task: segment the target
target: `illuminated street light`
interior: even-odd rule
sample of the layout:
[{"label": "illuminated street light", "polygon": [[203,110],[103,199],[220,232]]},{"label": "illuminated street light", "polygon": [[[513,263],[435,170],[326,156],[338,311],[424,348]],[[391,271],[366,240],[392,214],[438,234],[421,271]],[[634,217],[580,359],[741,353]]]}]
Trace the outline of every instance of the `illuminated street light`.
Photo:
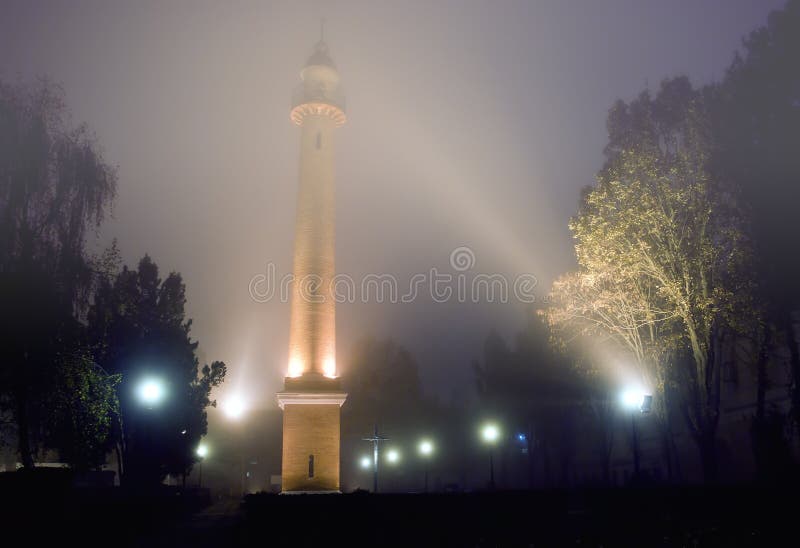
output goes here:
[{"label": "illuminated street light", "polygon": [[483,440],[493,446],[498,440],[500,436],[500,432],[499,427],[493,423],[489,423],[484,425],[481,431],[481,433]]},{"label": "illuminated street light", "polygon": [[207,456],[209,452],[208,445],[202,443],[197,446],[196,453],[200,460],[199,463],[199,474],[198,487],[202,487],[202,468],[203,462]]},{"label": "illuminated street light", "polygon": [[429,461],[432,454],[434,450],[434,444],[429,440],[425,439],[420,442],[418,448],[420,454],[424,458],[425,462],[425,473],[424,477],[425,481],[425,492],[428,492]]},{"label": "illuminated street light", "polygon": [[390,449],[387,453],[387,461],[391,464],[396,464],[399,462],[400,458],[400,454],[398,450],[394,449]]},{"label": "illuminated street light", "polygon": [[638,389],[634,389],[630,388],[623,391],[621,395],[621,403],[626,409],[633,410],[641,410],[645,400],[645,393]]},{"label": "illuminated street light", "polygon": [[620,398],[623,407],[631,412],[631,443],[633,455],[634,467],[634,478],[639,477],[640,467],[640,458],[636,425],[636,419],[637,411],[641,414],[645,414],[650,411],[652,404],[652,396],[639,389],[634,388],[630,388],[623,391]]},{"label": "illuminated street light", "polygon": [[137,394],[142,403],[149,407],[157,405],[164,399],[166,392],[165,386],[162,380],[157,378],[146,378],[140,382],[137,388]]},{"label": "illuminated street light", "polygon": [[368,469],[372,467],[372,459],[369,458],[371,457],[366,456],[362,456],[359,462],[362,469]]},{"label": "illuminated street light", "polygon": [[481,430],[481,436],[484,442],[488,444],[490,448],[489,454],[490,460],[490,481],[489,486],[492,491],[495,487],[494,475],[493,456],[493,450],[500,437],[500,429],[495,423],[486,423]]},{"label": "illuminated street light", "polygon": [[426,457],[430,456],[433,452],[434,448],[433,443],[429,440],[422,440],[419,444],[418,448],[419,452],[422,456]]}]

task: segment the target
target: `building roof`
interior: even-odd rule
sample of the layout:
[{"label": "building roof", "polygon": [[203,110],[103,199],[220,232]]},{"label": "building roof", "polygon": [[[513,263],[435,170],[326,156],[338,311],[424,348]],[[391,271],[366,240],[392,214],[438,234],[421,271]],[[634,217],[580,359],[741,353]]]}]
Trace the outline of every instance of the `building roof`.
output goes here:
[{"label": "building roof", "polygon": [[333,68],[336,68],[335,64],[330,56],[327,44],[321,39],[314,47],[314,51],[308,59],[306,66],[315,65],[322,65],[329,66]]}]

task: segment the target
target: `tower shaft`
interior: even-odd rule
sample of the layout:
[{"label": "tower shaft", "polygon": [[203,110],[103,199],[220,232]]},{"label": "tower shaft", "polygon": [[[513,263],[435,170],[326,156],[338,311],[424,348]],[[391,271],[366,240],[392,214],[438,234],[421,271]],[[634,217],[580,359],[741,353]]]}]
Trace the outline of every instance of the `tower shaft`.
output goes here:
[{"label": "tower shaft", "polygon": [[335,274],[335,200],[334,129],[344,123],[343,101],[337,92],[339,77],[324,43],[320,42],[302,72],[303,84],[295,91],[290,119],[301,127],[300,152],[291,307],[288,373],[283,391],[276,395],[283,413],[282,493],[340,492],[340,408],[346,398],[336,377],[335,344],[335,303],[331,284]]},{"label": "tower shaft", "polygon": [[301,131],[299,181],[296,217],[290,328],[289,357],[289,376],[294,377],[309,373],[335,377],[335,303],[330,285],[335,274],[335,204],[333,120],[324,114],[312,114],[304,117]]}]

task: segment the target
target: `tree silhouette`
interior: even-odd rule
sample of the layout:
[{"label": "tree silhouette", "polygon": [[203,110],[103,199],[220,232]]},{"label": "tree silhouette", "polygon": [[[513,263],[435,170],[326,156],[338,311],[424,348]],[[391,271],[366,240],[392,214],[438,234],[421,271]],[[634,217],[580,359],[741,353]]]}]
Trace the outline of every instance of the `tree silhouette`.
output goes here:
[{"label": "tree silhouette", "polygon": [[[97,362],[108,372],[123,376],[118,389],[121,413],[120,429],[117,433],[118,453],[122,462],[123,478],[128,483],[152,484],[161,481],[166,474],[183,475],[189,471],[196,459],[195,450],[201,437],[207,433],[207,407],[216,405],[210,398],[211,389],[223,382],[226,371],[225,363],[217,361],[201,368],[196,354],[198,343],[190,338],[191,321],[185,318],[185,286],[179,274],[173,272],[163,281],[159,278],[158,266],[146,255],[134,271],[124,267],[115,277],[104,280],[98,289],[95,300],[88,317]],[[148,409],[137,397],[137,386],[150,375],[164,383],[166,392],[163,403]]]},{"label": "tree silhouette", "polygon": [[45,428],[52,410],[48,402],[58,386],[60,359],[80,350],[83,329],[78,320],[86,308],[97,268],[85,250],[85,231],[100,224],[114,197],[116,186],[116,173],[105,162],[94,139],[85,126],[71,128],[61,89],[45,80],[30,86],[13,86],[0,81],[0,311],[0,405],[10,412],[16,430],[18,454],[25,468],[33,468],[36,451],[46,440]]},{"label": "tree silhouette", "polygon": [[[749,211],[756,258],[754,269],[759,281],[757,289],[771,327],[763,326],[765,336],[761,338],[763,360],[769,361],[770,345],[784,343],[789,350],[793,385],[791,396],[795,424],[800,428],[800,353],[795,314],[800,306],[800,257],[796,251],[800,245],[796,208],[800,200],[800,156],[797,152],[800,127],[800,72],[797,67],[800,50],[800,0],[789,0],[784,8],[771,14],[766,26],[753,31],[744,42],[744,52],[736,55],[722,82],[708,88],[715,140],[714,169],[740,191]],[[762,397],[758,414],[763,420],[765,409]],[[771,337],[773,329],[783,337],[781,341]],[[769,378],[765,370],[760,377]]]}]

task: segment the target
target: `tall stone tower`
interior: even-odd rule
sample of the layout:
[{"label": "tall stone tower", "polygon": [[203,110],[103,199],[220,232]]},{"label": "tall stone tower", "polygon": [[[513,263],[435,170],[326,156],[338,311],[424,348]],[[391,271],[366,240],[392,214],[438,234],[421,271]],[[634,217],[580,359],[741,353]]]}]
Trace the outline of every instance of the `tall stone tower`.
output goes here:
[{"label": "tall stone tower", "polygon": [[345,123],[344,102],[339,86],[339,74],[322,39],[317,45],[301,73],[302,83],[294,90],[290,119],[301,128],[298,196],[297,201],[294,258],[294,282],[292,286],[288,372],[283,391],[276,396],[283,413],[282,493],[339,492],[340,462],[340,408],[346,399],[336,375],[335,346],[335,304],[330,283],[335,274],[335,249],[334,130]]}]

